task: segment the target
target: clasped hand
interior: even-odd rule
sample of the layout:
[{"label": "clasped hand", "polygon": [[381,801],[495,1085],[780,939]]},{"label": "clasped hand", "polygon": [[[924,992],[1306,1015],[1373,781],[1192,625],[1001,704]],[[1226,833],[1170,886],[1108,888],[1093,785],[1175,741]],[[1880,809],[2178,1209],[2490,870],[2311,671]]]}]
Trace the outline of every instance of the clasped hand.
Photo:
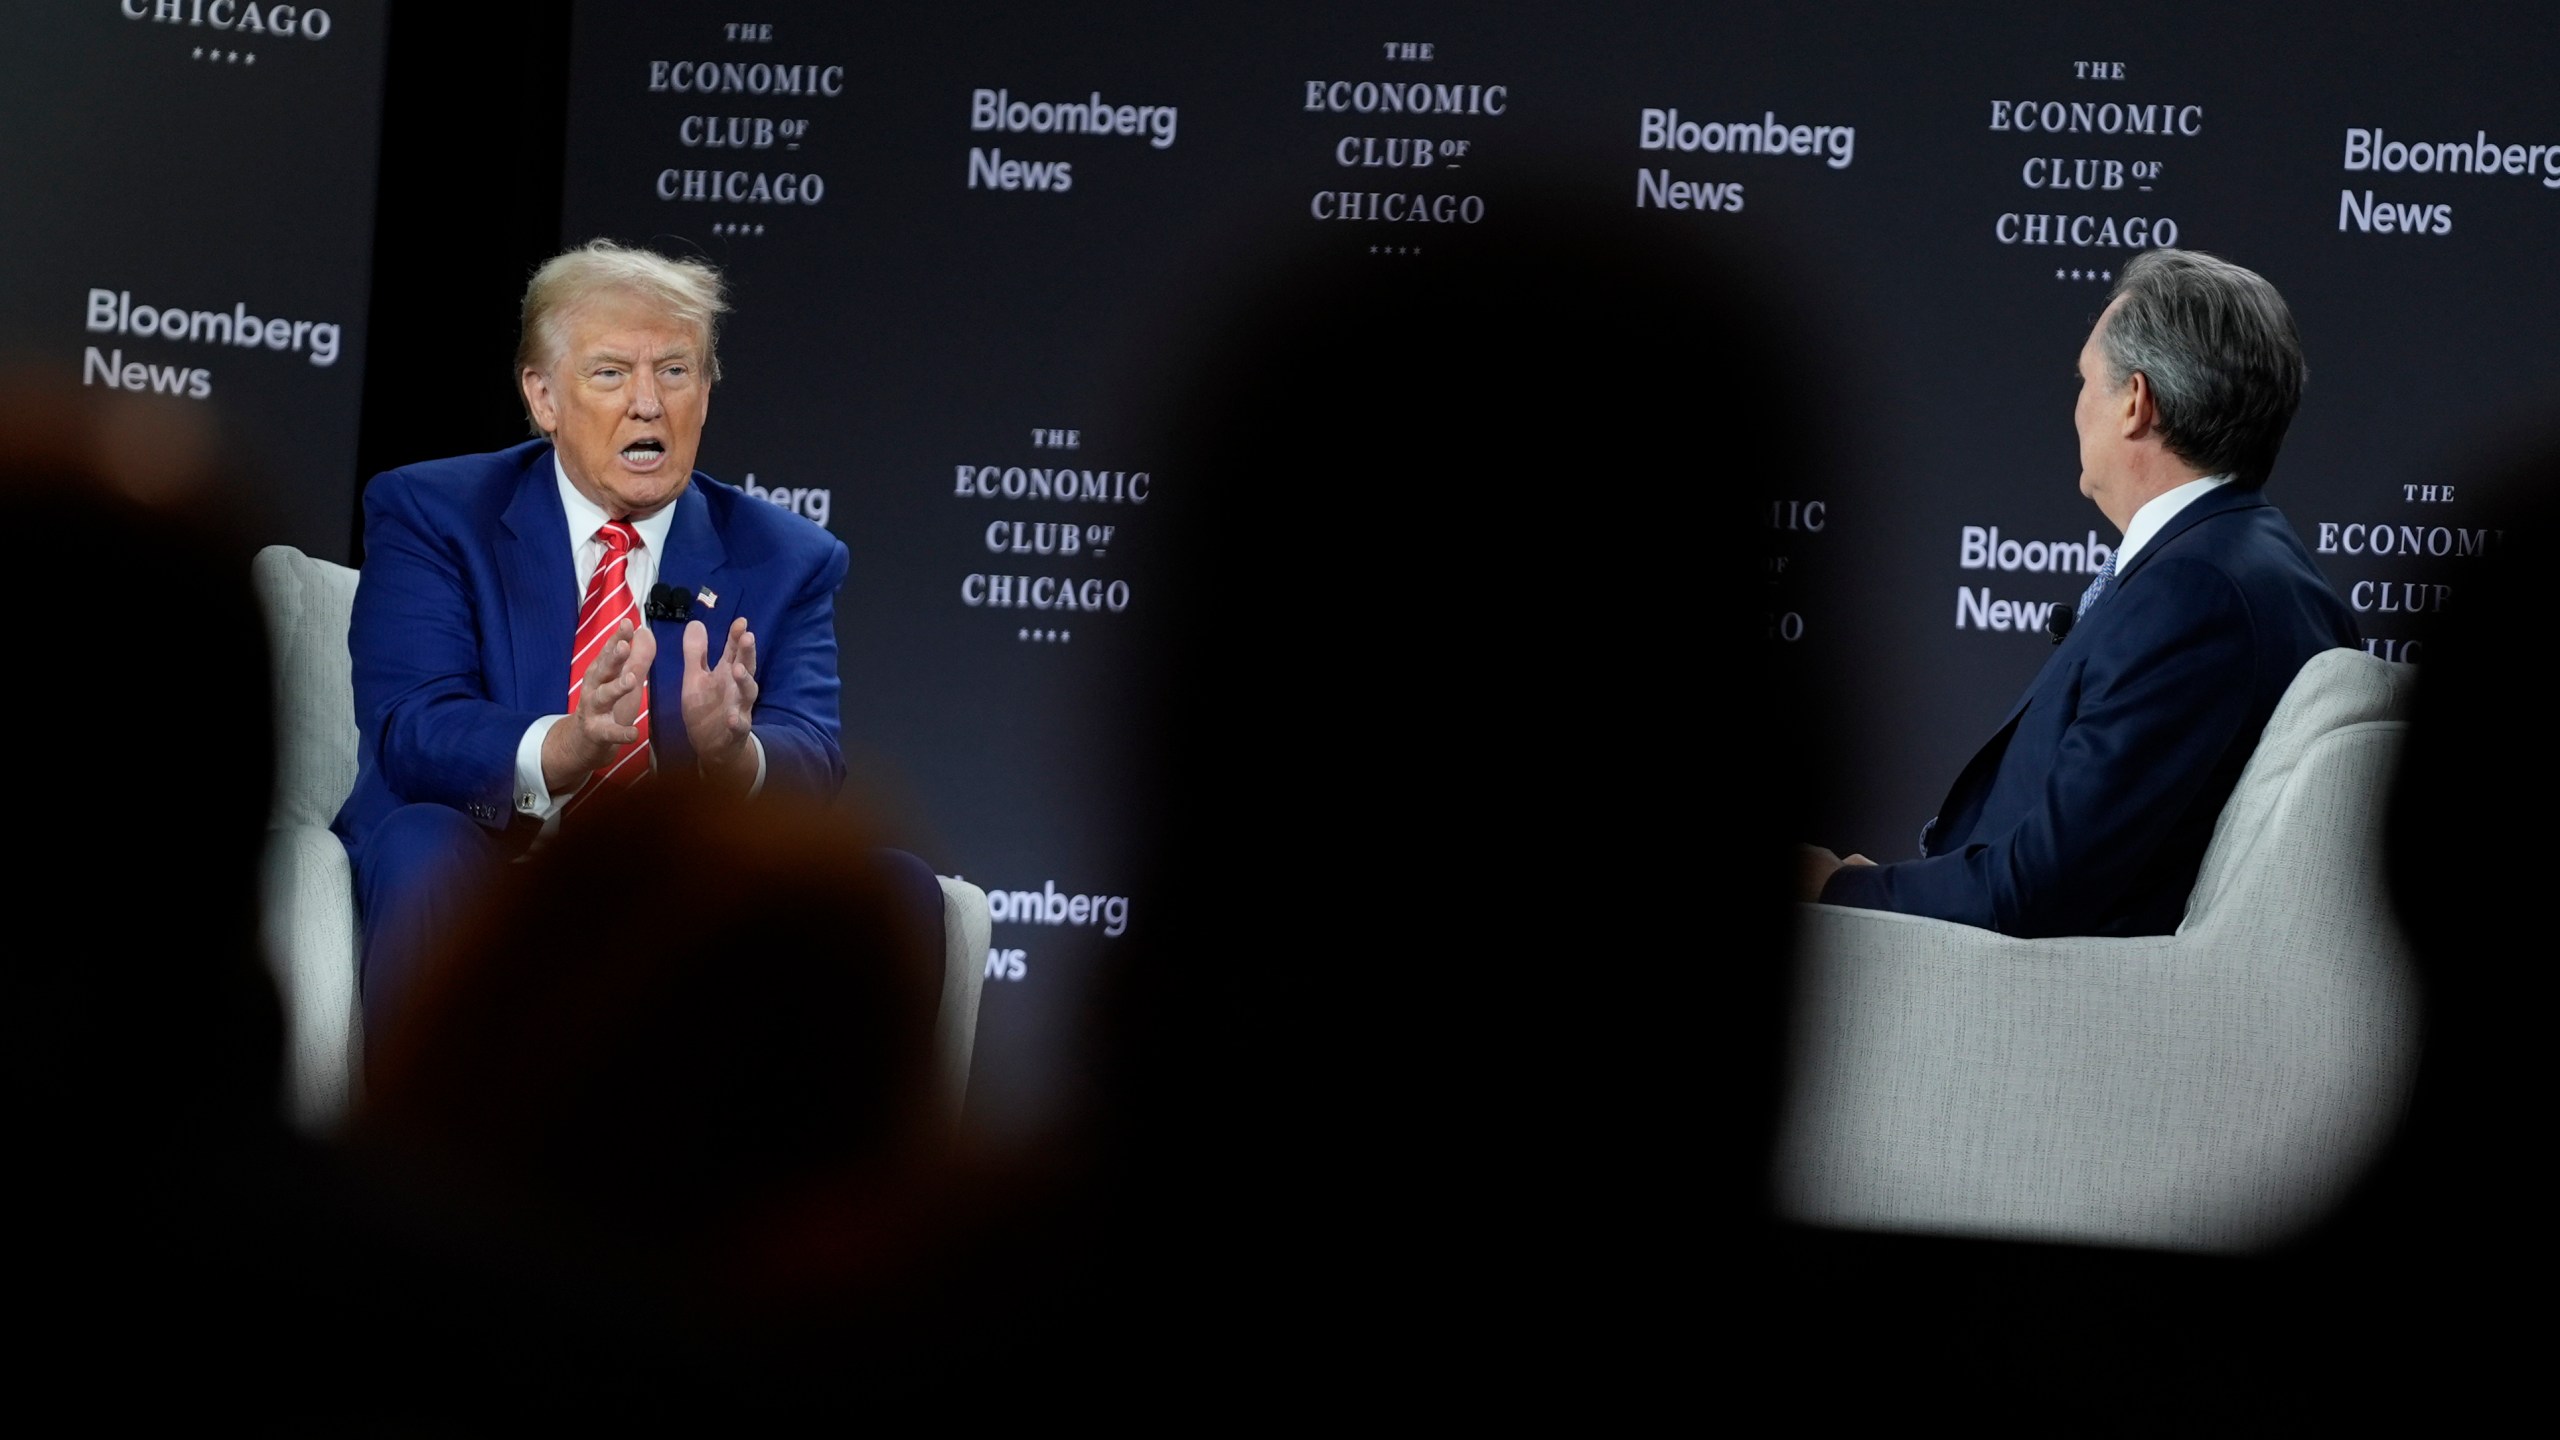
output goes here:
[{"label": "clasped hand", "polygon": [[[656,641],[651,631],[626,621],[617,627],[584,674],[576,708],[545,735],[542,758],[545,781],[555,794],[570,792],[626,745],[637,740],[641,688],[656,658]],[[753,781],[756,757],[751,742],[753,712],[759,693],[755,639],[744,616],[732,620],[719,662],[708,662],[708,629],[697,620],[685,627],[681,711],[686,730],[704,774],[745,787]]]},{"label": "clasped hand", "polygon": [[1825,884],[1836,871],[1847,866],[1871,866],[1875,863],[1860,853],[1842,857],[1826,848],[1801,843],[1798,847],[1798,878],[1796,899],[1810,903],[1819,901]]}]

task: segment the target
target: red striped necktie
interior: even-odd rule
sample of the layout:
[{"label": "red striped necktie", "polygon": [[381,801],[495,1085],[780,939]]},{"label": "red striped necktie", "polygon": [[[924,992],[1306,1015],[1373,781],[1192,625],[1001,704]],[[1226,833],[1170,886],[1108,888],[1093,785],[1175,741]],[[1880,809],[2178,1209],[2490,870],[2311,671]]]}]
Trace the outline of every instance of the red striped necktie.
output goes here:
[{"label": "red striped necktie", "polygon": [[[570,669],[568,711],[575,715],[588,669],[621,623],[629,619],[636,627],[643,621],[626,579],[628,555],[640,542],[635,528],[623,520],[608,521],[594,535],[606,549],[587,587],[579,614]],[[621,747],[604,765],[598,768],[564,806],[563,817],[603,791],[627,787],[650,773],[650,692],[645,675],[638,689],[637,739]]]}]

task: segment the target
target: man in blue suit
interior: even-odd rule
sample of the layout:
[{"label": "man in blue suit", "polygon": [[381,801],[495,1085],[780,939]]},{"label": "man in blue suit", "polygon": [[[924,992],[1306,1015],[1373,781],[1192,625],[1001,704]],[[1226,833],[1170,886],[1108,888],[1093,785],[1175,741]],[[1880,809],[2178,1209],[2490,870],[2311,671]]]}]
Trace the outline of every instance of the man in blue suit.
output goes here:
[{"label": "man in blue suit", "polygon": [[[848,570],[847,547],[818,526],[692,470],[717,368],[716,323],[726,308],[721,279],[711,267],[599,241],[565,252],[538,271],[526,292],[517,368],[527,412],[543,437],[499,452],[417,464],[376,476],[364,494],[366,557],[349,636],[360,743],[358,779],[334,826],[353,858],[364,937],[362,992],[369,1031],[386,1024],[425,956],[496,862],[523,854],[601,793],[677,766],[747,797],[772,789],[828,797],[842,781],[834,597]],[[939,929],[940,888],[919,860],[887,856],[906,901]],[[708,622],[723,626],[716,660]]]},{"label": "man in blue suit", "polygon": [[1885,865],[1805,847],[1802,898],[1921,915],[2023,936],[2169,934],[2177,927],[2220,813],[2282,694],[2314,653],[2359,642],[2353,619],[2284,517],[2260,493],[2298,403],[2305,374],[2296,327],[2283,299],[2261,276],[2207,255],[2161,248],[2127,264],[2079,357],[2080,488],[2124,534],[2045,667],[1957,779],[1921,837],[1921,858]]}]

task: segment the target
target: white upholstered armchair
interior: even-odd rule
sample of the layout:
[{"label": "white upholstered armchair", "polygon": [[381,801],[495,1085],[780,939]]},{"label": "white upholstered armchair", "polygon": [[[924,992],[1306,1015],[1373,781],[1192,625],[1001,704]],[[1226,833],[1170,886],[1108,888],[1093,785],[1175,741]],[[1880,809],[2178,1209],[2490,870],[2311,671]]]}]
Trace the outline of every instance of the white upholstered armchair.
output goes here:
[{"label": "white upholstered armchair", "polygon": [[[360,573],[278,545],[259,552],[252,569],[275,649],[278,774],[264,871],[266,945],[288,1013],[288,1109],[306,1130],[327,1131],[351,1105],[361,1071],[361,1023],[357,993],[358,923],[349,858],[329,826],[356,779],[357,746],[347,634]],[[988,902],[978,887],[944,876],[945,971],[936,1040],[943,1080],[955,1110],[965,1090],[990,934]]]},{"label": "white upholstered armchair", "polygon": [[2414,1072],[2419,1036],[2416,988],[2381,869],[2381,827],[2413,678],[2412,669],[2341,648],[2315,657],[2287,691],[2220,819],[2180,929],[2172,937],[2022,940],[1934,920],[1822,905],[1803,914],[1793,1075],[1776,1176],[1781,1213],[1828,1226],[2240,1252],[2280,1240],[2323,1214],[2367,1166],[2396,1121]]}]

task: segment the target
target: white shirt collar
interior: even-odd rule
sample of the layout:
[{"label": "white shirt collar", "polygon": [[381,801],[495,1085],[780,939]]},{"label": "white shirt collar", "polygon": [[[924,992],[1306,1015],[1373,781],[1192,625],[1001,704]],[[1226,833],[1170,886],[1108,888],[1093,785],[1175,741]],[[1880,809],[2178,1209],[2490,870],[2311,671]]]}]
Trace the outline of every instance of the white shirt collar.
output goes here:
[{"label": "white shirt collar", "polygon": [[2229,474],[2202,477],[2178,486],[2152,499],[2137,510],[2129,522],[2115,556],[2116,571],[2120,574],[2139,551],[2173,518],[2190,504],[2233,479]]},{"label": "white shirt collar", "polygon": [[[555,476],[568,523],[568,535],[573,549],[593,542],[596,531],[613,518],[578,491],[567,475],[555,445],[554,458]],[[678,499],[662,507],[654,515],[630,522],[638,533],[642,543],[653,556],[663,556],[665,543],[677,506],[681,501],[680,493]]]}]

